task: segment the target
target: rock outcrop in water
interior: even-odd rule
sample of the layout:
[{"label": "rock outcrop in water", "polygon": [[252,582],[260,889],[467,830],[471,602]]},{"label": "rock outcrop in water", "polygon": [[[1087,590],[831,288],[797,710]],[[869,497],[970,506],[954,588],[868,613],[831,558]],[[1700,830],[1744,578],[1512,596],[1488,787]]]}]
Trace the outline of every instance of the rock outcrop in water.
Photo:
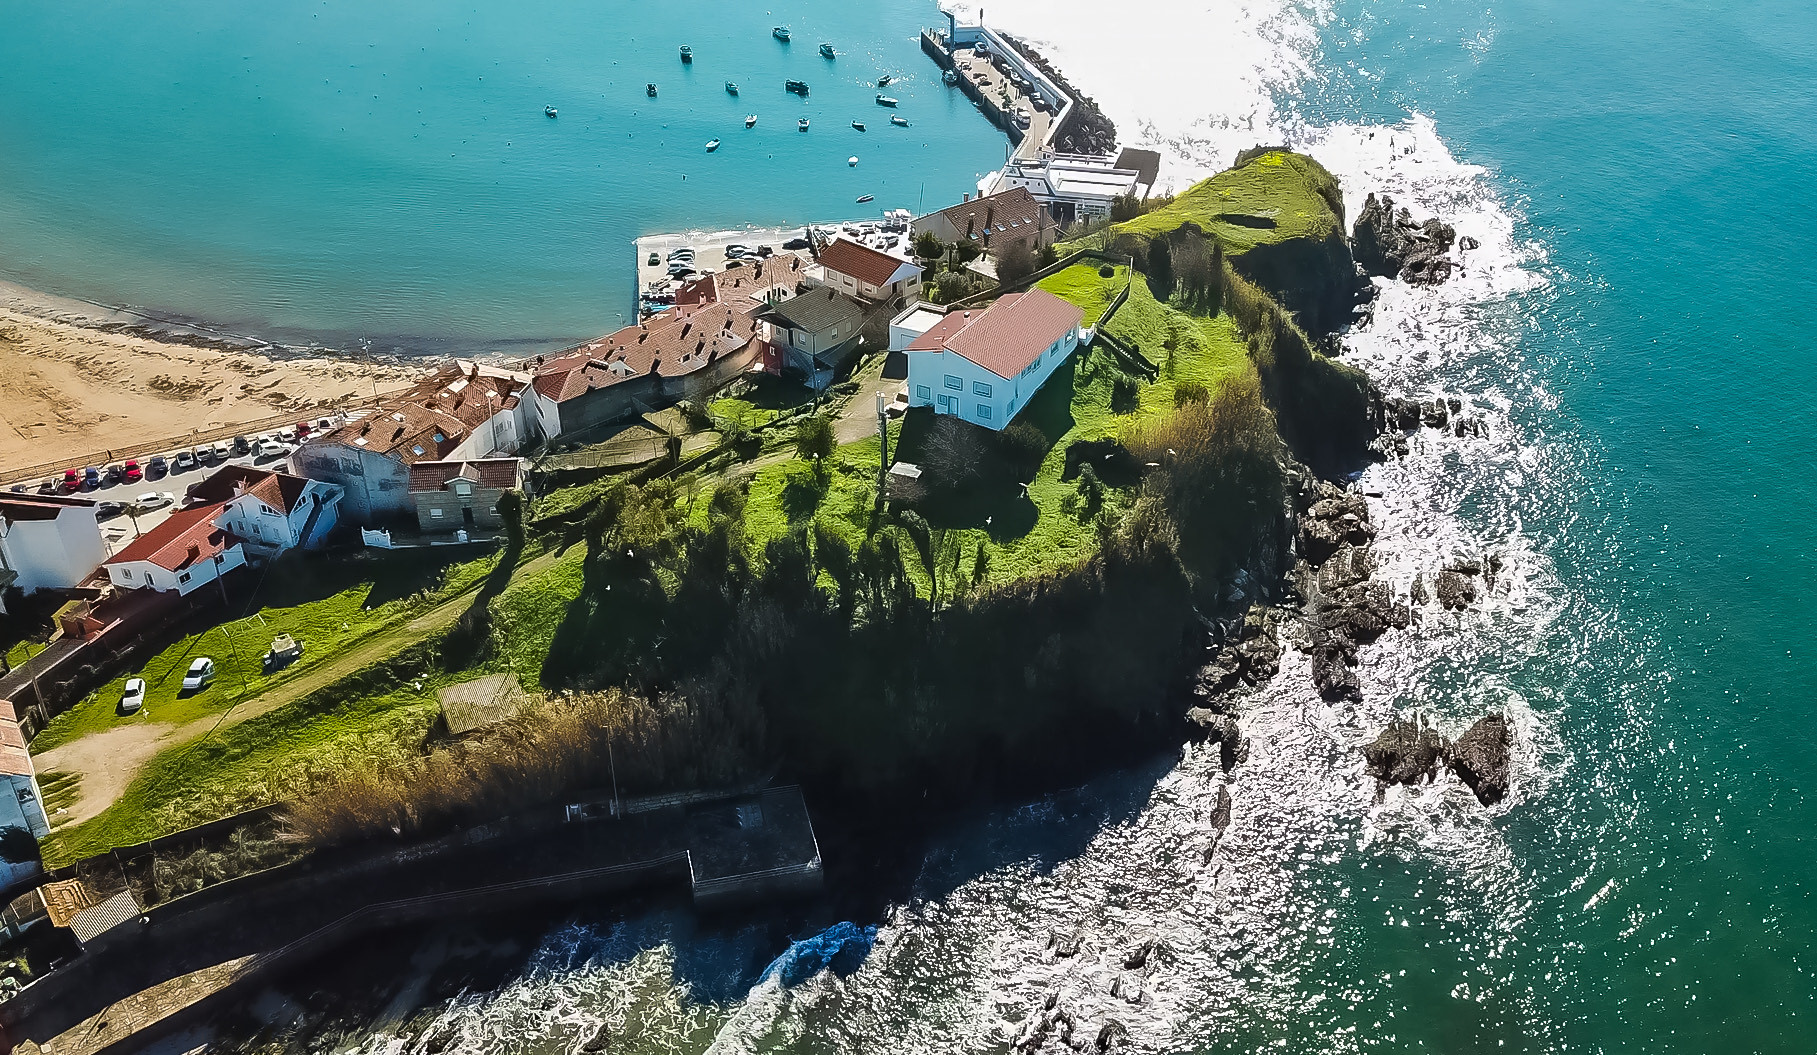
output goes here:
[{"label": "rock outcrop in water", "polygon": [[1359,648],[1375,641],[1390,629],[1408,627],[1412,610],[1384,583],[1369,581],[1373,570],[1372,544],[1375,532],[1364,496],[1326,482],[1318,482],[1300,519],[1301,562],[1294,574],[1305,604],[1304,616],[1310,639],[1302,648],[1311,656],[1313,682],[1326,701],[1361,700],[1361,684],[1354,671]]},{"label": "rock outcrop in water", "polygon": [[1352,238],[1352,253],[1357,264],[1367,274],[1385,277],[1395,277],[1414,285],[1436,285],[1450,278],[1454,265],[1448,255],[1457,238],[1454,227],[1434,218],[1416,225],[1405,207],[1397,210],[1390,196],[1369,194],[1354,226]]},{"label": "rock outcrop in water", "polygon": [[1481,719],[1448,747],[1446,759],[1451,768],[1485,806],[1495,805],[1506,797],[1510,783],[1512,737],[1505,715],[1493,714]]},{"label": "rock outcrop in water", "polygon": [[1412,719],[1398,718],[1389,724],[1375,740],[1363,748],[1367,770],[1383,784],[1395,783],[1407,785],[1434,781],[1448,746],[1446,739],[1417,717]]}]

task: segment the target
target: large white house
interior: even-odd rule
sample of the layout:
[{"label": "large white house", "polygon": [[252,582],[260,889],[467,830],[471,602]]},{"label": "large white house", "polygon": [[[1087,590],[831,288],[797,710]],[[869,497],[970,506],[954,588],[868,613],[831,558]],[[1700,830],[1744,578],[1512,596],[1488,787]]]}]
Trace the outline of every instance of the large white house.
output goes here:
[{"label": "large white house", "polygon": [[319,546],[338,521],[338,507],[345,491],[340,485],[301,478],[287,473],[229,464],[190,490],[190,499],[205,504],[220,504],[221,512],[214,522],[239,538],[259,556],[271,556],[292,548],[312,548]]},{"label": "large white house", "polygon": [[244,540],[216,523],[223,517],[223,503],[211,503],[174,511],[167,520],[141,535],[103,565],[112,583],[123,588],[174,591],[184,596],[247,563]]},{"label": "large white house", "polygon": [[4,596],[7,589],[16,588],[28,594],[41,589],[68,589],[89,578],[107,555],[98,526],[95,503],[87,499],[67,496],[7,493],[0,497],[0,613],[4,613]]},{"label": "large white house", "polygon": [[[907,352],[910,406],[932,406],[937,412],[1000,431],[1026,406],[1050,375],[1077,348],[1081,340],[1083,317],[1081,309],[1048,292],[1037,289],[1024,293],[1006,295],[986,309],[950,311],[941,317],[922,305],[908,311],[892,322],[892,349]],[[901,350],[894,347],[897,340],[908,341]],[[916,335],[915,328],[924,325],[928,328]]]}]

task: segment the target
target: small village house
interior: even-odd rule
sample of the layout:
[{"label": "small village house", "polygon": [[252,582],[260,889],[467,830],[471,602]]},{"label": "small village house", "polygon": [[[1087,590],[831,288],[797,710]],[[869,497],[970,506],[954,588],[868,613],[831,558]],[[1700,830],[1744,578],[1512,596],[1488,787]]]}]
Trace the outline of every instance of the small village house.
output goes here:
[{"label": "small village house", "polygon": [[[1083,317],[1080,308],[1042,289],[1003,296],[986,309],[958,310],[939,315],[921,305],[897,318],[892,325],[892,334],[907,341],[909,401],[912,407],[932,406],[937,414],[952,416],[994,430],[1002,430],[1081,343]],[[913,331],[924,324],[927,328],[918,334]]]},{"label": "small village house", "polygon": [[1058,224],[1026,187],[1015,187],[1000,193],[971,199],[968,194],[966,202],[913,220],[911,228],[914,237],[929,233],[947,245],[971,243],[993,260],[1012,245],[1023,246],[1036,255],[1053,243]]},{"label": "small village house", "polygon": [[769,340],[780,352],[782,371],[787,375],[803,377],[810,387],[820,390],[828,386],[859,346],[865,318],[864,308],[851,297],[823,285],[798,296],[766,305],[756,317],[768,326]]},{"label": "small village house", "polygon": [[10,588],[28,594],[44,589],[71,589],[90,577],[107,554],[99,529],[95,502],[75,496],[7,493],[0,497],[0,613],[5,613],[5,595]]},{"label": "small village house", "polygon": [[146,589],[185,596],[247,563],[246,546],[241,538],[218,524],[224,513],[224,503],[215,502],[177,510],[166,520],[144,533],[102,565],[112,583],[124,589]]},{"label": "small village house", "polygon": [[809,285],[826,286],[868,304],[885,304],[891,310],[899,310],[919,297],[922,287],[921,265],[910,259],[881,251],[840,235],[832,239],[820,251],[817,265],[806,272]]},{"label": "small village house", "polygon": [[499,500],[507,490],[524,490],[525,476],[524,462],[516,457],[468,461],[460,460],[416,463],[411,467],[410,492],[419,526],[423,532],[496,531],[504,526],[499,511]]},{"label": "small village house", "polygon": [[190,500],[206,504],[219,504],[222,512],[215,522],[242,540],[258,556],[272,556],[292,548],[310,549],[319,547],[338,522],[338,508],[345,491],[340,485],[301,478],[287,473],[237,465],[227,465],[190,490]]},{"label": "small village house", "polygon": [[780,363],[781,353],[770,344],[770,329],[758,318],[764,309],[792,298],[804,278],[800,258],[790,255],[697,278],[681,289],[672,308],[534,365],[532,398],[546,436],[573,437],[686,400],[703,400],[729,382],[755,370],[774,370]]},{"label": "small village house", "polygon": [[[10,702],[0,701],[0,831],[10,828],[21,828],[34,839],[43,839],[50,834],[48,819],[25,739]],[[34,855],[26,860],[16,861],[0,858],[0,889],[5,889],[22,880],[35,876],[41,872],[40,860]]]},{"label": "small village house", "polygon": [[315,436],[291,457],[291,469],[299,476],[343,487],[340,516],[368,526],[387,517],[407,517],[414,514],[409,492],[409,468],[417,462],[510,455],[542,434],[537,411],[526,398],[532,380],[528,374],[458,361],[402,393],[382,401],[378,408],[355,416],[340,427]]}]

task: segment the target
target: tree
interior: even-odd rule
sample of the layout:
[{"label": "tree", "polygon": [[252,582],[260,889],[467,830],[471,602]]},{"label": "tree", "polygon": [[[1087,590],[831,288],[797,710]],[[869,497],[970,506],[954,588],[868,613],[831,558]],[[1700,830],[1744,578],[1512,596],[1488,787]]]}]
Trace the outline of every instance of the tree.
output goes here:
[{"label": "tree", "polygon": [[1143,204],[1140,198],[1132,194],[1115,196],[1112,201],[1110,213],[1110,218],[1113,223],[1120,223],[1132,220],[1143,214]]},{"label": "tree", "polygon": [[1172,248],[1164,239],[1156,239],[1149,244],[1146,265],[1146,275],[1157,298],[1164,300],[1172,294],[1175,283],[1174,264]]},{"label": "tree", "polygon": [[924,260],[936,260],[945,255],[946,247],[932,231],[924,231],[915,237],[913,244],[916,256]]},{"label": "tree", "polygon": [[834,452],[836,445],[835,431],[831,418],[823,414],[815,414],[803,419],[796,427],[795,448],[798,458],[815,461],[824,467],[824,463]]},{"label": "tree", "polygon": [[505,529],[508,553],[516,554],[521,553],[525,543],[525,505],[523,493],[515,489],[504,491],[500,496],[497,505],[497,509]]},{"label": "tree", "polygon": [[1024,241],[1017,240],[1011,242],[996,254],[996,267],[999,283],[1005,286],[1017,285],[1030,277],[1039,268],[1039,261],[1032,247]]},{"label": "tree", "polygon": [[1020,479],[1031,479],[1038,470],[1050,446],[1046,436],[1038,428],[1027,421],[1019,420],[1007,427],[999,436],[1000,453]]}]

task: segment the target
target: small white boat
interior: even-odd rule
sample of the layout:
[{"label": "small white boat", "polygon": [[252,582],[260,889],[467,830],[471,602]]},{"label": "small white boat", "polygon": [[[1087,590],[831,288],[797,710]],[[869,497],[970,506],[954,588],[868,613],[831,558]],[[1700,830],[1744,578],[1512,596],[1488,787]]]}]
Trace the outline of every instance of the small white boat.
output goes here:
[{"label": "small white boat", "polygon": [[715,138],[706,143],[705,148],[706,152],[713,152],[717,150],[721,144],[721,139]]},{"label": "small white boat", "polygon": [[728,80],[725,84],[725,89],[728,94],[736,97],[739,93],[739,89],[736,83]]},{"label": "small white boat", "polygon": [[856,204],[865,204],[874,200],[874,195],[867,194],[856,198]]},{"label": "small white boat", "polygon": [[859,162],[859,158],[855,155],[848,158],[848,166],[855,167]]},{"label": "small white boat", "polygon": [[898,105],[898,100],[880,93],[876,97],[876,103],[881,106],[894,108]]},{"label": "small white boat", "polygon": [[957,73],[953,70],[949,69],[943,73],[943,82],[949,86],[957,85],[959,77]]},{"label": "small white boat", "polygon": [[819,51],[822,56],[828,59],[832,59],[836,58],[836,52],[832,44],[823,42],[819,47]]},{"label": "small white boat", "polygon": [[862,122],[858,121],[854,121],[850,123],[854,129],[861,132],[866,131],[866,125]]},{"label": "small white boat", "polygon": [[748,129],[754,126],[757,122],[758,116],[754,114],[746,116],[744,123],[745,127]]},{"label": "small white boat", "polygon": [[899,115],[892,115],[890,119],[891,124],[901,127],[909,127],[909,122]]},{"label": "small white boat", "polygon": [[782,42],[789,42],[791,35],[789,28],[786,26],[775,26],[772,31],[773,37]]},{"label": "small white boat", "polygon": [[544,112],[547,118],[555,118],[558,116],[558,112],[556,108],[552,106],[545,106]]},{"label": "small white boat", "polygon": [[798,120],[798,130],[804,132],[808,131],[810,126],[810,121],[806,118],[802,118]]}]

